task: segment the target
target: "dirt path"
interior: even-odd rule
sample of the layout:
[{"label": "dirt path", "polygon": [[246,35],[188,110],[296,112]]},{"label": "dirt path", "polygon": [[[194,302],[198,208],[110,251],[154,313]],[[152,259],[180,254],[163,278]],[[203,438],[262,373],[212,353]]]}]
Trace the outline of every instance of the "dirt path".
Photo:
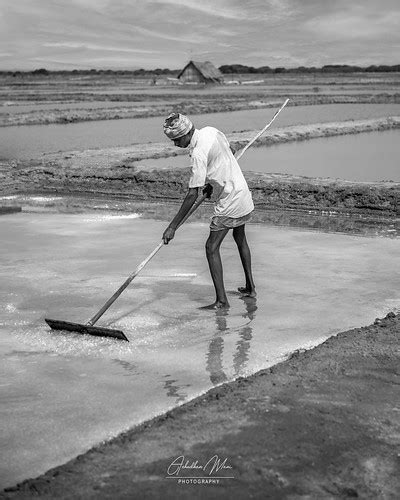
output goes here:
[{"label": "dirt path", "polygon": [[[369,326],[342,333],[310,351],[294,353],[289,360],[254,375],[213,389],[205,395],[112,440],[36,479],[29,480],[0,494],[0,498],[94,498],[98,499],[219,498],[323,499],[330,498],[398,499],[400,490],[399,446],[400,442],[400,352],[399,347],[400,317],[391,314]],[[207,477],[196,481],[188,476]],[[179,469],[179,462],[188,466]]]}]

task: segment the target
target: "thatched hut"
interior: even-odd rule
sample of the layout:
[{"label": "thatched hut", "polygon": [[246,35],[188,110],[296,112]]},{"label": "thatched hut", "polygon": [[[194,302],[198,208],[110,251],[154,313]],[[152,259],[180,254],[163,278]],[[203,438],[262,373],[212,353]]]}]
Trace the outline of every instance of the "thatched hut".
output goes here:
[{"label": "thatched hut", "polygon": [[208,61],[204,62],[200,62],[190,61],[183,69],[178,76],[179,81],[186,83],[223,83],[223,75],[218,68],[215,67],[212,63]]}]

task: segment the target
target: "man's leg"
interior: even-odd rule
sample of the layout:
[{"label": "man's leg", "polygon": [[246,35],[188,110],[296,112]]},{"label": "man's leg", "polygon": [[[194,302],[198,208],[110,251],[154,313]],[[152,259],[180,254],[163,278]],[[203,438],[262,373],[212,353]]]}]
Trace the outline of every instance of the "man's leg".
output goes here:
[{"label": "man's leg", "polygon": [[245,287],[239,287],[238,290],[246,296],[255,297],[256,295],[255,287],[252,275],[251,262],[251,255],[249,247],[247,241],[245,233],[245,226],[244,224],[233,229],[233,236],[238,248],[242,264],[244,270],[245,278],[246,282]]},{"label": "man's leg", "polygon": [[226,296],[223,279],[223,271],[220,253],[220,246],[222,242],[229,230],[227,228],[219,231],[211,231],[206,243],[206,254],[212,279],[214,284],[216,295],[216,302],[204,308],[211,309],[230,307]]}]

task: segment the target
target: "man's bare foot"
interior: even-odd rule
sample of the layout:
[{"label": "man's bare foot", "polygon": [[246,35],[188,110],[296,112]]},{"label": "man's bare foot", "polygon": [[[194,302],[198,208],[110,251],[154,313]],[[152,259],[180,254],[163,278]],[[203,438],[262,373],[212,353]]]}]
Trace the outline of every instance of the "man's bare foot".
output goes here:
[{"label": "man's bare foot", "polygon": [[244,296],[251,297],[256,297],[257,295],[255,289],[249,289],[246,287],[238,287],[238,291]]},{"label": "man's bare foot", "polygon": [[257,295],[255,288],[248,288],[244,286],[240,286],[238,289],[239,292],[246,297],[256,297]]},{"label": "man's bare foot", "polygon": [[199,309],[209,310],[226,309],[230,307],[229,303],[227,302],[216,301],[216,302],[207,306],[200,307]]}]

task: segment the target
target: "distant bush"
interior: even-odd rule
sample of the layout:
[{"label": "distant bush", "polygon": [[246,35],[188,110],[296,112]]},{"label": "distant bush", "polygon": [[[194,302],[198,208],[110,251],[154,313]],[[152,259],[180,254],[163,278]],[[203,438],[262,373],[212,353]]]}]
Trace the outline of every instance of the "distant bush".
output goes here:
[{"label": "distant bush", "polygon": [[253,67],[249,66],[245,66],[240,64],[235,64],[233,65],[224,65],[219,68],[222,73],[227,73],[225,74],[233,73],[237,74],[238,73],[256,73],[257,69]]},{"label": "distant bush", "polygon": [[262,73],[264,74],[273,73],[274,70],[268,66],[262,66],[257,69],[257,73]]},{"label": "distant bush", "polygon": [[40,68],[40,69],[33,70],[31,73],[34,75],[48,75],[49,73],[49,71],[48,70],[44,68]]},{"label": "distant bush", "polygon": [[400,65],[389,66],[385,65],[380,65],[382,66],[370,66],[366,68],[365,69],[366,72],[400,72]]}]

